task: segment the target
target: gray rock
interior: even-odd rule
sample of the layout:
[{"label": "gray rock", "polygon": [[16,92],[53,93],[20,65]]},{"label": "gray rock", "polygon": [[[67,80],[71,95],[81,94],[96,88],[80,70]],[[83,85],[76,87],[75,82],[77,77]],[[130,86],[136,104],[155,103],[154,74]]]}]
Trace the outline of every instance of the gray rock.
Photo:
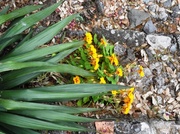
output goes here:
[{"label": "gray rock", "polygon": [[171,48],[170,46],[170,51],[171,53],[175,53],[177,50],[177,45],[176,44],[172,44]]},{"label": "gray rock", "polygon": [[152,74],[151,70],[148,68],[144,68],[144,70],[145,76],[150,77]]},{"label": "gray rock", "polygon": [[168,0],[164,2],[163,5],[165,7],[171,7],[172,1],[173,0]]},{"label": "gray rock", "polygon": [[144,0],[142,1],[146,4],[150,2],[150,0]]},{"label": "gray rock", "polygon": [[143,44],[144,42],[145,44],[145,34],[146,33],[137,31],[129,30],[117,30],[111,29],[113,30],[108,30],[101,28],[93,28],[92,33],[96,33],[98,36],[99,37],[103,36],[107,39],[111,41],[110,42],[114,43],[119,42],[119,44],[124,44],[124,42],[127,46],[132,47],[138,46]]},{"label": "gray rock", "polygon": [[149,48],[147,48],[145,49],[147,56],[148,54],[148,58],[149,62],[153,61],[155,58],[153,54]]},{"label": "gray rock", "polygon": [[168,55],[165,55],[161,56],[162,61],[168,61],[169,57]]},{"label": "gray rock", "polygon": [[180,34],[174,34],[175,39],[176,37],[177,49],[180,49]]},{"label": "gray rock", "polygon": [[180,8],[177,6],[176,6],[172,8],[173,13],[171,15],[173,18],[180,17]]},{"label": "gray rock", "polygon": [[155,134],[179,134],[180,130],[180,125],[175,125],[175,123],[171,121],[167,122],[167,121],[158,120],[154,120],[150,122],[151,127],[152,127]]},{"label": "gray rock", "polygon": [[159,7],[157,4],[152,4],[148,6],[148,10],[151,12],[151,16],[154,18],[158,18],[157,12]]},{"label": "gray rock", "polygon": [[143,30],[144,30],[146,34],[154,33],[157,29],[151,20],[149,20],[149,22],[148,20],[144,26]]},{"label": "gray rock", "polygon": [[136,58],[134,53],[133,50],[134,49],[127,49],[126,54],[125,55],[120,57],[121,65],[125,65],[135,60],[135,58]]},{"label": "gray rock", "polygon": [[157,50],[161,50],[166,49],[171,46],[171,38],[167,36],[159,35],[154,35],[150,34],[146,36],[146,39],[148,43],[153,49]]},{"label": "gray rock", "polygon": [[115,51],[116,55],[121,56],[125,55],[127,49],[122,45],[118,43],[116,43],[114,49],[114,53]]},{"label": "gray rock", "polygon": [[133,122],[131,125],[130,129],[130,133],[139,133],[141,130],[141,123],[139,122]]},{"label": "gray rock", "polygon": [[161,62],[156,62],[149,65],[150,70],[153,70],[151,71],[152,73],[155,68],[156,72],[155,74],[153,73],[155,75],[159,75],[161,73],[163,66]]},{"label": "gray rock", "polygon": [[168,15],[165,10],[164,8],[159,8],[158,12],[159,14],[158,13],[158,18],[163,21],[166,21],[168,17]]},{"label": "gray rock", "polygon": [[177,55],[180,56],[180,34],[174,34],[175,39],[176,37],[177,50]]},{"label": "gray rock", "polygon": [[103,15],[104,15],[104,7],[103,3],[99,0],[95,0],[96,7],[98,12],[98,14]]},{"label": "gray rock", "polygon": [[150,14],[143,11],[141,11],[136,9],[132,9],[130,10],[129,10],[128,14],[128,18],[130,22],[130,28],[133,28],[139,25],[145,20],[149,17],[150,17]]}]

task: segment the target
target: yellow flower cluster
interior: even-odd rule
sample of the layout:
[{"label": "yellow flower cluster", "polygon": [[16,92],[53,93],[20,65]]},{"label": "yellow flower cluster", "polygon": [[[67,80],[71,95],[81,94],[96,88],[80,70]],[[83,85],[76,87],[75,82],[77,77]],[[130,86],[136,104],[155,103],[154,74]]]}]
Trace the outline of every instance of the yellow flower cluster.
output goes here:
[{"label": "yellow flower cluster", "polygon": [[80,84],[80,77],[78,76],[74,76],[76,77],[73,77],[74,84]]},{"label": "yellow flower cluster", "polygon": [[143,72],[144,68],[141,66],[139,66],[139,68],[138,72],[140,76],[140,77],[144,77],[144,70]]},{"label": "yellow flower cluster", "polygon": [[93,43],[92,42],[92,34],[90,32],[86,32],[84,40],[89,44]]},{"label": "yellow flower cluster", "polygon": [[134,89],[135,88],[130,88],[129,90],[125,91],[122,90],[121,94],[123,98],[124,103],[122,109],[122,113],[124,114],[128,114],[131,108],[131,106],[133,102],[134,98],[134,93],[133,95]]},{"label": "yellow flower cluster", "polygon": [[118,60],[115,54],[113,53],[109,58],[108,56],[109,59],[111,64],[113,65],[114,64],[116,66],[120,65],[119,64]]},{"label": "yellow flower cluster", "polygon": [[87,43],[86,47],[88,48],[88,53],[90,56],[91,60],[91,64],[94,68],[94,70],[97,70],[99,67],[99,61],[101,56],[97,54],[97,51],[95,47],[94,46],[93,44],[92,46],[92,36],[90,32],[87,32],[85,35],[85,40]]},{"label": "yellow flower cluster", "polygon": [[99,60],[100,57],[98,56],[96,48],[95,49],[94,45],[90,45],[88,51],[89,54],[91,58],[91,63],[94,67],[94,70],[97,70],[99,67],[99,62],[100,58]]},{"label": "yellow flower cluster", "polygon": [[133,95],[134,89],[135,88],[131,88],[128,90],[124,89],[122,90],[116,91],[118,90],[112,90],[111,92],[114,97],[115,97],[119,92],[122,98],[122,100],[124,103],[122,107],[121,112],[124,114],[128,114],[131,108],[131,106],[133,102],[134,98],[134,93]]}]

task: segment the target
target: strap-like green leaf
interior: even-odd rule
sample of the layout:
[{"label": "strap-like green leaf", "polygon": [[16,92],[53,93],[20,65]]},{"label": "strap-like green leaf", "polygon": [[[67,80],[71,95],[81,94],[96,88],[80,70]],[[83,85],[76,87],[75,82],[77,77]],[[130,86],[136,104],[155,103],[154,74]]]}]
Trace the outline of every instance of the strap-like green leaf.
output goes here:
[{"label": "strap-like green leaf", "polygon": [[12,61],[25,61],[37,59],[48,55],[54,53],[59,52],[75,47],[79,47],[83,45],[84,43],[84,41],[77,41],[73,42],[67,43],[51,46],[43,48],[30,51],[23,54],[20,54],[16,56],[8,56],[10,57],[2,60],[1,61],[1,62]]},{"label": "strap-like green leaf", "polygon": [[9,62],[0,63],[0,72],[4,72],[7,71],[20,69],[30,67],[46,66],[55,66],[51,63],[45,62],[19,62],[7,61]]},{"label": "strap-like green leaf", "polygon": [[36,118],[48,121],[55,122],[65,121],[74,122],[94,122],[98,120],[98,119],[89,118],[77,116],[65,113],[58,112],[50,110],[20,110],[16,111],[10,111],[17,114],[24,115],[30,117]]},{"label": "strap-like green leaf", "polygon": [[66,92],[77,93],[79,92],[84,93],[82,92],[87,93],[98,93],[107,92],[113,90],[117,90],[131,88],[128,86],[119,85],[111,84],[68,84],[64,85],[60,85],[47,87],[42,87],[30,89],[33,90],[43,91],[54,92]]},{"label": "strap-like green leaf", "polygon": [[[0,88],[1,86],[0,90],[10,89],[21,84],[26,82],[33,78],[37,77],[40,73],[32,73],[34,74],[29,74],[22,76],[18,77],[18,75],[16,79],[16,76],[13,74],[12,78],[8,78],[11,80],[7,81],[7,79],[2,79],[4,78],[0,79]],[[20,71],[23,69],[19,70],[16,71],[18,71],[22,72]],[[8,75],[10,74],[12,73],[8,73]]]},{"label": "strap-like green leaf", "polygon": [[33,5],[29,6],[27,6],[13,11],[13,12],[10,13],[5,15],[1,15],[0,18],[0,25],[5,22],[9,20],[11,20],[19,17],[27,14],[42,7],[42,5],[33,6],[35,5],[31,6]]},{"label": "strap-like green leaf", "polygon": [[3,38],[5,38],[13,36],[17,34],[23,33],[22,32],[36,23],[41,20],[50,15],[63,1],[61,0],[61,1],[47,8],[46,8],[43,10],[36,13],[23,18],[24,19],[22,19],[13,27],[5,33],[3,34]]},{"label": "strap-like green leaf", "polygon": [[18,55],[24,53],[25,53],[34,49],[41,45],[42,45],[50,40],[61,30],[75,18],[79,15],[78,14],[74,14],[70,16],[69,16],[61,21],[49,27],[35,36],[31,39],[25,42],[19,47],[18,47],[10,54],[11,56]]},{"label": "strap-like green leaf", "polygon": [[[94,74],[81,68],[75,66],[69,65],[71,64],[66,64],[52,65],[51,63],[43,62],[30,62],[28,63],[27,61],[27,66],[23,64],[17,64],[17,65],[19,69],[19,67],[24,68],[28,66],[31,65],[31,68],[28,68],[26,71],[25,68],[22,72],[24,73],[22,74],[16,74],[21,76],[33,73],[44,72],[52,72],[67,73],[75,75],[86,76],[93,76]],[[13,69],[11,67],[11,70],[15,69],[17,69],[17,68],[13,68]],[[33,63],[34,65],[36,67],[33,67]],[[7,71],[7,68],[4,68],[4,70],[6,69]]]},{"label": "strap-like green leaf", "polygon": [[60,111],[62,113],[81,113],[95,111],[99,110],[95,108],[79,108],[69,107],[63,106],[59,106],[44,104],[37,103],[27,102],[22,102],[21,100],[21,102],[10,100],[0,98],[0,105],[3,107],[7,110],[47,110]]},{"label": "strap-like green leaf", "polygon": [[1,91],[1,98],[10,99],[21,101],[31,101],[50,102],[70,100],[80,99],[84,97],[91,96],[93,96],[97,94],[95,93],[84,93],[78,92],[80,93],[73,93],[73,94],[70,92],[66,92],[68,93],[64,92],[58,93],[56,91],[56,93],[40,91],[32,90],[18,90],[14,92],[13,93],[14,89],[13,91],[8,91],[9,90],[5,91]]},{"label": "strap-like green leaf", "polygon": [[9,133],[18,134],[39,134],[39,133],[29,129],[23,128],[18,127],[6,124],[1,123],[1,127],[2,126],[10,131]]},{"label": "strap-like green leaf", "polygon": [[23,37],[22,34],[18,34],[20,35],[16,35],[12,37],[2,39],[1,41],[0,39],[0,52],[7,46],[17,41]]},{"label": "strap-like green leaf", "polygon": [[[32,74],[36,74],[37,76],[37,73],[48,72],[52,72],[67,73],[75,75],[86,76],[94,76],[94,74],[81,68],[67,64],[52,65],[51,63],[45,62],[36,62],[18,63],[10,62],[10,65],[8,64],[0,66],[0,71],[5,72],[3,71],[12,70],[23,68],[27,68],[28,69],[24,69],[18,72],[16,72],[17,76],[11,78],[12,81],[12,78],[20,77],[20,78],[26,75]],[[0,82],[1,90],[7,89],[6,84],[9,88],[8,83],[11,84],[9,80],[8,82],[7,79],[3,79],[3,77],[2,77]],[[11,76],[10,77],[11,72],[10,71],[9,76],[10,78]],[[13,75],[15,75],[14,73]],[[16,84],[15,82],[14,84]],[[33,67],[34,66],[36,67]],[[40,67],[37,67],[38,66]],[[32,68],[29,68],[30,67]],[[20,74],[21,73],[23,74]]]},{"label": "strap-like green leaf", "polygon": [[63,130],[80,131],[86,131],[89,129],[83,128],[82,127],[80,128],[72,127],[70,122],[68,127],[67,123],[66,126],[48,122],[30,118],[8,113],[0,112],[0,117],[1,115],[0,122],[15,126],[25,128],[37,130]]},{"label": "strap-like green leaf", "polygon": [[55,63],[56,63],[62,60],[67,56],[77,49],[78,48],[80,47],[73,47],[75,48],[68,49],[61,52],[56,55],[48,60],[48,62]]},{"label": "strap-like green leaf", "polygon": [[[16,86],[26,82],[31,79],[36,77],[42,73],[34,73],[29,74],[27,73],[32,71],[31,70],[30,68],[24,68],[26,69],[16,70],[9,73],[7,73],[1,76],[1,80],[2,80],[4,81],[0,83],[1,90],[5,89],[9,89]],[[53,57],[48,60],[47,62],[56,63],[63,59],[63,58],[67,56],[79,47],[74,47],[76,48],[70,48],[72,49],[65,50],[59,53]],[[3,82],[3,84],[3,87],[2,84]]]}]

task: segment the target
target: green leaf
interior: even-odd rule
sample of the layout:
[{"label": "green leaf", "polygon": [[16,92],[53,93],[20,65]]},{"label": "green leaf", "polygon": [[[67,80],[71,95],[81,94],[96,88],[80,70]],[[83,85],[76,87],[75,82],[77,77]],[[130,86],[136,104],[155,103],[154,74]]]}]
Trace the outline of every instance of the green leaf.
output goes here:
[{"label": "green leaf", "polygon": [[51,92],[40,91],[32,90],[15,90],[17,91],[11,90],[7,90],[5,91],[1,91],[1,97],[7,99],[11,99],[21,101],[31,101],[46,102],[63,101],[79,99],[84,97],[96,95],[96,93],[90,93],[92,92],[86,93],[73,93],[73,94],[69,92],[59,92],[61,93],[55,92],[57,93]]},{"label": "green leaf", "polygon": [[48,55],[53,53],[60,52],[64,50],[69,49],[75,47],[81,47],[79,46],[83,45],[84,41],[75,41],[77,42],[73,42],[61,44],[47,47],[43,48],[30,51],[23,54],[20,54],[16,56],[11,56],[11,55],[6,58],[2,60],[1,61],[1,62],[12,61],[25,61],[37,59]]},{"label": "green leaf", "polygon": [[[94,74],[78,67],[67,64],[62,64],[51,66],[50,66],[47,64],[53,65],[47,62],[37,63],[39,62],[31,62],[27,63],[25,63],[15,64],[14,66],[10,66],[15,68],[2,68],[4,70],[2,71],[9,69],[11,70],[19,68],[24,68],[25,69],[17,71],[11,75],[11,73],[5,75],[7,76],[5,77],[2,76],[3,81],[0,81],[1,90],[7,89],[19,84],[19,80],[23,80],[22,78],[24,78],[24,80],[27,80],[30,78],[28,77],[26,79],[26,76],[32,76],[31,78],[35,77],[38,74],[44,72],[52,72],[67,73],[75,75],[86,76],[94,76]],[[30,67],[28,66],[33,66],[30,68],[26,68],[24,67]],[[41,66],[39,67],[32,67],[34,66]],[[1,66],[0,66],[0,70],[1,70]],[[33,75],[34,74],[36,75]],[[17,79],[14,79],[15,78]]]},{"label": "green leaf", "polygon": [[99,94],[98,96],[92,96],[93,101],[94,103],[98,102],[98,101],[100,98]]},{"label": "green leaf", "polygon": [[35,5],[31,6],[33,5],[29,6],[27,6],[13,11],[13,12],[10,13],[5,15],[1,15],[0,18],[0,25],[9,20],[11,20],[19,17],[27,14],[42,7],[41,5],[33,6]]},{"label": "green leaf", "polygon": [[18,34],[22,33],[22,32],[36,23],[41,20],[50,15],[63,1],[61,0],[61,1],[47,8],[46,8],[43,10],[36,13],[23,18],[24,19],[22,19],[17,23],[9,30],[5,33],[4,33],[3,37],[10,37],[15,35]]},{"label": "green leaf", "polygon": [[91,64],[87,61],[85,61],[84,64],[86,70],[90,70],[91,68]]},{"label": "green leaf", "polygon": [[88,97],[83,97],[83,102],[84,104],[90,101],[89,95]]},{"label": "green leaf", "polygon": [[84,54],[84,49],[82,48],[77,49],[80,51],[81,58],[85,61],[87,61],[87,57],[85,53]]},{"label": "green leaf", "polygon": [[94,34],[94,43],[97,44],[98,44],[98,41],[97,34]]},{"label": "green leaf", "polygon": [[[3,89],[9,89],[16,86],[28,81],[28,80],[32,80],[31,79],[36,77],[42,73],[31,73],[31,71],[34,71],[30,68],[24,68],[26,69],[17,70],[10,72],[12,73],[7,73],[1,76],[1,78],[3,81],[3,86],[2,86],[2,82],[0,82],[0,87],[2,87],[1,91]],[[46,62],[56,63],[63,59],[63,58],[67,56],[79,47],[75,47],[77,48],[73,48],[71,49],[65,50],[62,52],[61,52],[54,57],[53,57]],[[36,71],[37,71],[38,68],[32,68]]]},{"label": "green leaf", "polygon": [[76,62],[74,57],[71,55],[70,56],[70,63],[75,66],[76,66]]},{"label": "green leaf", "polygon": [[16,35],[12,37],[2,39],[1,41],[0,39],[0,53],[6,46],[10,45],[15,42],[22,38],[24,36],[21,34],[17,35]]},{"label": "green leaf", "polygon": [[[15,75],[10,77],[9,79],[11,80],[7,81],[7,79],[3,79],[2,77],[3,82],[2,80],[0,83],[1,90],[10,89],[21,84],[26,82],[32,79],[33,78],[37,77],[40,73],[32,73],[34,74],[29,74],[22,76],[17,76],[19,77],[15,78]],[[11,74],[12,73],[8,73],[7,75]],[[21,70],[17,70],[21,72],[22,68]],[[11,72],[14,73],[14,72],[15,71]],[[19,73],[17,74],[19,75]]]},{"label": "green leaf", "polygon": [[0,13],[0,15],[2,15],[6,14],[9,9],[10,6],[9,5],[7,6],[3,9],[2,10]]},{"label": "green leaf", "polygon": [[35,118],[44,120],[54,122],[66,121],[75,122],[94,122],[98,120],[99,119],[95,119],[83,117],[73,115],[65,113],[58,112],[50,110],[20,110],[16,111],[12,111],[12,112],[20,115],[24,115],[26,116]]},{"label": "green leaf", "polygon": [[31,39],[25,42],[20,46],[15,49],[10,55],[11,56],[22,54],[28,52],[49,41],[61,30],[70,22],[76,17],[77,17],[78,14],[74,14],[70,16],[69,16],[61,21],[49,27],[35,36]]},{"label": "green leaf", "polygon": [[56,63],[62,60],[67,56],[69,55],[78,48],[80,47],[78,46],[79,47],[72,46],[75,48],[71,48],[63,51],[56,55],[56,56],[49,59],[48,62],[55,63]]},{"label": "green leaf", "polygon": [[84,106],[83,105],[83,100],[81,99],[80,98],[77,102],[77,106],[80,107]]},{"label": "green leaf", "polygon": [[0,122],[1,122],[11,125],[19,127],[31,129],[38,130],[63,130],[80,131],[85,131],[89,130],[85,128],[80,127],[82,128],[72,127],[69,122],[69,124],[70,126],[65,125],[61,125],[53,123],[31,118],[21,116],[12,114],[1,112],[0,111],[1,119],[0,117]]},{"label": "green leaf", "polygon": [[63,106],[59,106],[44,104],[37,103],[27,102],[22,102],[21,100],[21,102],[10,100],[0,98],[0,105],[2,106],[7,110],[51,110],[63,113],[74,113],[72,114],[81,113],[95,111],[99,110],[95,108],[79,108],[69,107]]},{"label": "green leaf", "polygon": [[2,126],[12,132],[9,133],[18,134],[39,134],[39,133],[29,129],[17,127],[11,125],[3,124],[1,123]]},{"label": "green leaf", "polygon": [[19,46],[24,43],[24,42],[28,40],[32,37],[33,31],[31,29],[28,34],[22,39],[18,45]]},{"label": "green leaf", "polygon": [[[29,90],[47,91],[54,92],[62,92],[79,93],[98,93],[107,92],[113,90],[127,89],[131,87],[127,86],[119,85],[111,84],[68,84],[64,85],[60,85],[48,87],[42,87],[30,89]],[[24,90],[26,90],[25,88]]]},{"label": "green leaf", "polygon": [[23,62],[19,62],[7,61],[9,62],[0,63],[0,72],[4,72],[7,71],[20,69],[30,67],[36,67],[41,66],[39,67],[44,66],[53,66],[53,64],[52,63],[44,62],[27,62],[21,63]]}]

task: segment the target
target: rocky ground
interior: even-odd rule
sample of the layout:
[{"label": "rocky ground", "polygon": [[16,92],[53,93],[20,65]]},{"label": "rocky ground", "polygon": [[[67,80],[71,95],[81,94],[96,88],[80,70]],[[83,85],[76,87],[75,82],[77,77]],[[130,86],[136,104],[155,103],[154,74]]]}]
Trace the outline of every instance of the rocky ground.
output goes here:
[{"label": "rocky ground", "polygon": [[100,0],[75,0],[71,1],[65,1],[62,6],[59,7],[59,14],[62,19],[72,13],[79,13],[83,20],[81,23],[72,22],[67,28],[67,32],[70,37],[75,36],[81,37],[86,30],[97,34],[100,36],[104,36],[111,42],[115,44],[115,51],[119,58],[120,62],[124,67],[132,63],[144,66],[145,77],[141,78],[135,73],[132,72],[136,70],[129,70],[129,74],[121,84],[132,85],[136,87],[135,95],[136,97],[133,108],[130,114],[136,116],[143,115],[147,115],[150,117],[159,117],[165,120],[175,120],[175,115],[180,115],[180,47],[180,0],[140,0],[136,1],[114,0],[110,1]]},{"label": "rocky ground", "polygon": [[[125,67],[132,64],[142,65],[144,69],[145,77],[141,78],[136,72],[136,68],[130,69],[129,68],[127,77],[120,82],[121,84],[134,86],[136,88],[135,93],[135,99],[132,110],[130,112],[131,118],[125,118],[119,117],[119,120],[110,125],[114,127],[115,133],[135,133],[139,134],[148,133],[156,133],[160,134],[171,133],[173,134],[180,133],[180,88],[180,0],[103,0],[67,0],[56,10],[57,11],[40,24],[46,27],[58,20],[62,19],[71,14],[76,13],[80,13],[79,21],[74,21],[63,30],[66,32],[66,40],[71,40],[74,38],[82,39],[86,31],[98,34],[99,36],[103,36],[115,45],[115,52],[119,57],[120,63]],[[0,4],[10,4],[12,9],[23,5],[32,4],[45,4],[50,5],[60,0],[11,0],[0,1]],[[63,33],[60,33],[57,37],[53,38],[57,41],[59,36]],[[88,124],[93,128],[96,127],[92,124]],[[60,132],[51,132],[54,133],[62,133]]]}]

